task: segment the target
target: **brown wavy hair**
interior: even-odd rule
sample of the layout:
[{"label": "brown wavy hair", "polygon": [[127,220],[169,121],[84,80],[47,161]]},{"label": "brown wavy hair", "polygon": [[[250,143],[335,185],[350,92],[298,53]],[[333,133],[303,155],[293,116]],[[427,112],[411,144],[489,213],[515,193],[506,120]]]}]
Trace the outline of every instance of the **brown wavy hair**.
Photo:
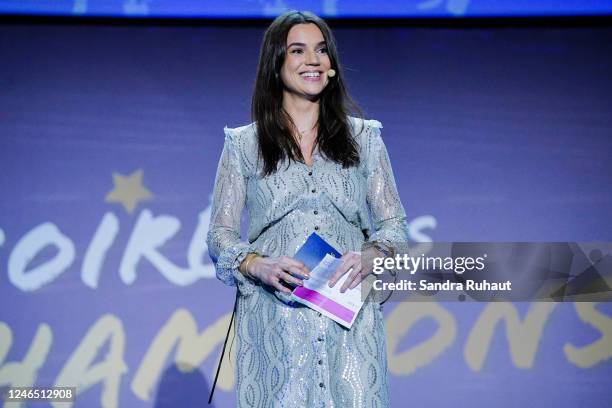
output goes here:
[{"label": "brown wavy hair", "polygon": [[251,109],[252,120],[256,122],[260,158],[264,159],[262,176],[273,174],[283,160],[304,161],[301,150],[293,135],[296,128],[288,113],[283,108],[282,103],[284,86],[280,74],[285,58],[288,33],[293,26],[299,24],[315,24],[323,34],[332,69],[336,70],[336,76],[329,79],[328,83],[319,96],[319,109],[317,138],[315,142],[323,156],[340,164],[345,168],[357,165],[359,161],[359,154],[356,140],[352,137],[348,117],[349,113],[355,116],[362,117],[361,111],[349,94],[346,88],[334,38],[328,24],[319,17],[307,11],[289,11],[276,18],[265,32],[261,47]]}]

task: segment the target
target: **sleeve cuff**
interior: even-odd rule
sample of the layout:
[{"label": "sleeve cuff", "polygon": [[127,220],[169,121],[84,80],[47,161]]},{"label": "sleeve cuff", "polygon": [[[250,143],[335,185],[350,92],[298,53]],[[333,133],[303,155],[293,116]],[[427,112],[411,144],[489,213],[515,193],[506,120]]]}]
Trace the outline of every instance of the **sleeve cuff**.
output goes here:
[{"label": "sleeve cuff", "polygon": [[216,265],[217,278],[227,285],[232,286],[237,286],[241,293],[245,295],[252,293],[254,291],[255,285],[253,280],[245,276],[240,272],[239,267],[247,255],[252,252],[256,252],[252,246],[244,242],[241,242],[234,245],[229,248],[220,256]]}]

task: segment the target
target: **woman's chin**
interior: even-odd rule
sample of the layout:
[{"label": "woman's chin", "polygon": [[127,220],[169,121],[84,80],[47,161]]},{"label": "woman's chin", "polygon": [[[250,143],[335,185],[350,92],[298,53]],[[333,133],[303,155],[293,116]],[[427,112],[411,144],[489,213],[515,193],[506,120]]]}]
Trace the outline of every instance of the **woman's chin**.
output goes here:
[{"label": "woman's chin", "polygon": [[314,84],[303,86],[284,86],[284,91],[285,95],[289,94],[288,96],[301,98],[313,101],[315,101],[319,99],[321,95],[327,84],[327,83],[314,85]]},{"label": "woman's chin", "polygon": [[302,93],[305,98],[310,100],[314,100],[318,99],[321,95],[323,91],[324,87],[319,87],[315,89],[306,89],[302,90]]}]

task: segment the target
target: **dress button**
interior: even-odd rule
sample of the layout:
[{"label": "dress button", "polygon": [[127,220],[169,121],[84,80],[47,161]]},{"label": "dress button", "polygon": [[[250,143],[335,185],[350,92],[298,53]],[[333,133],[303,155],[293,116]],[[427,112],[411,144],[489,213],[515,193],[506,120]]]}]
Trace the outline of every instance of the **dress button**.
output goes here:
[{"label": "dress button", "polygon": [[323,364],[323,360],[318,360],[318,364],[321,365]]},{"label": "dress button", "polygon": [[311,171],[309,171],[308,174],[310,176],[312,176],[313,172]]},{"label": "dress button", "polygon": [[311,191],[312,193],[316,193],[316,189],[312,189]]},{"label": "dress button", "polygon": [[315,226],[314,229],[318,231],[319,230],[319,226]]},{"label": "dress button", "polygon": [[323,388],[324,387],[324,383],[320,382],[322,383],[319,383],[319,387]]},{"label": "dress button", "polygon": [[314,212],[314,215],[318,215],[318,211],[316,209]]},{"label": "dress button", "polygon": [[320,336],[316,339],[320,342],[324,341],[323,340],[323,337],[321,336]]}]

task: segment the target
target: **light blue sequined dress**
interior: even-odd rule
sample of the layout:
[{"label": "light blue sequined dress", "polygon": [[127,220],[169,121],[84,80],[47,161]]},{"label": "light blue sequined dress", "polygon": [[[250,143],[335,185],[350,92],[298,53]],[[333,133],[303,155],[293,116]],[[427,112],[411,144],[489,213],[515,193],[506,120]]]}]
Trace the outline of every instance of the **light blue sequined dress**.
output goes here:
[{"label": "light blue sequined dress", "polygon": [[[350,330],[304,306],[292,304],[285,295],[244,277],[237,268],[250,251],[270,256],[293,255],[312,232],[316,232],[342,253],[347,250],[359,251],[364,240],[384,242],[403,241],[407,239],[406,216],[398,195],[388,155],[380,134],[380,121],[350,118],[351,127],[359,145],[360,165],[346,169],[315,152],[312,167],[300,162],[283,163],[273,175],[262,178],[257,175],[261,169],[254,124],[233,129],[225,128],[225,142],[216,177],[210,228],[207,241],[210,255],[215,263],[218,279],[229,285],[237,285],[239,290],[236,320],[237,354],[236,370],[238,407],[363,407],[372,408],[389,406],[385,334],[381,307],[370,295]],[[246,204],[249,216],[248,243],[240,239],[241,214]],[[370,215],[374,226],[372,231]]]}]

